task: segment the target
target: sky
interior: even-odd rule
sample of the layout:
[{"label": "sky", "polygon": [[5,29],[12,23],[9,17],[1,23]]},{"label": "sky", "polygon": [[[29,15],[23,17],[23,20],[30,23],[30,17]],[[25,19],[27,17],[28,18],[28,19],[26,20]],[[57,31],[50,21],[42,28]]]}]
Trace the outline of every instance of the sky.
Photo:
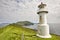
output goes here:
[{"label": "sky", "polygon": [[38,23],[39,21],[39,15],[37,14],[38,8],[37,6],[42,2],[46,4],[47,4],[47,9],[49,12],[47,15],[47,19],[48,23],[60,23],[60,0],[0,0],[0,23],[12,23],[20,21],[30,21],[34,23]]}]

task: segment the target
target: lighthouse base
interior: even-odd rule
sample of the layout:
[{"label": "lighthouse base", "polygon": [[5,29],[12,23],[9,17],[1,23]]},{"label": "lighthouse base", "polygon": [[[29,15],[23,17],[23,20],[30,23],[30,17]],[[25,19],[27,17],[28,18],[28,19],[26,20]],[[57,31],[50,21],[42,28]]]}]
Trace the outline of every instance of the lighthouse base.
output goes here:
[{"label": "lighthouse base", "polygon": [[43,38],[51,38],[51,35],[41,36],[43,35],[36,34],[36,36]]},{"label": "lighthouse base", "polygon": [[47,24],[38,24],[38,32],[37,36],[43,38],[51,38],[51,35],[49,33],[49,25]]}]

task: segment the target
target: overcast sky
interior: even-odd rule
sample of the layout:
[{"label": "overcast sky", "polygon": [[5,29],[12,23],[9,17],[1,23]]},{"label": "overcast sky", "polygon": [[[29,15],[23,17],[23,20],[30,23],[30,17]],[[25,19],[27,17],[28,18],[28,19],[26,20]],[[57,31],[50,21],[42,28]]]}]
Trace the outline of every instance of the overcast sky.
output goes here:
[{"label": "overcast sky", "polygon": [[38,23],[39,21],[39,16],[37,14],[37,8],[38,10],[37,6],[41,3],[40,2],[46,3],[44,4],[47,4],[47,9],[49,12],[47,16],[48,23],[60,23],[60,0],[0,0],[0,23],[11,23],[19,21],[32,21],[30,22]]}]

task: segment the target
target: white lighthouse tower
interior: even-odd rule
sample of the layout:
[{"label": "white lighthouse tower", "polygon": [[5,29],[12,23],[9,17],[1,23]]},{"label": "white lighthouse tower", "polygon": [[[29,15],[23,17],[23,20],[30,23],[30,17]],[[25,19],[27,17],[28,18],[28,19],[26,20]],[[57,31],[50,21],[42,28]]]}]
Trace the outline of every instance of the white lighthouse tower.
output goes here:
[{"label": "white lighthouse tower", "polygon": [[39,15],[39,19],[38,30],[37,36],[43,38],[51,38],[51,35],[49,33],[49,25],[47,23],[47,18],[46,20],[48,11],[46,9],[46,4],[44,4],[41,2],[42,3],[38,6],[39,10],[37,13]]}]

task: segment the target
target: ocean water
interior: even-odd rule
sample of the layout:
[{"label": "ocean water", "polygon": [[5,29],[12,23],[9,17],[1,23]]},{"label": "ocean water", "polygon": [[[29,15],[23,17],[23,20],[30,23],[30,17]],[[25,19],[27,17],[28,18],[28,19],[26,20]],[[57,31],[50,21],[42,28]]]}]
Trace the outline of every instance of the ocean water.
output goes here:
[{"label": "ocean water", "polygon": [[[60,35],[60,23],[49,23],[49,27],[50,33],[58,35]],[[37,30],[38,28],[37,29],[38,25],[36,22],[34,25],[26,26],[23,27],[34,29]],[[10,23],[2,23],[1,25],[0,23],[0,27],[3,27],[9,24]]]},{"label": "ocean water", "polygon": [[9,25],[9,23],[1,23],[0,26],[0,28],[5,27],[7,25]]}]

